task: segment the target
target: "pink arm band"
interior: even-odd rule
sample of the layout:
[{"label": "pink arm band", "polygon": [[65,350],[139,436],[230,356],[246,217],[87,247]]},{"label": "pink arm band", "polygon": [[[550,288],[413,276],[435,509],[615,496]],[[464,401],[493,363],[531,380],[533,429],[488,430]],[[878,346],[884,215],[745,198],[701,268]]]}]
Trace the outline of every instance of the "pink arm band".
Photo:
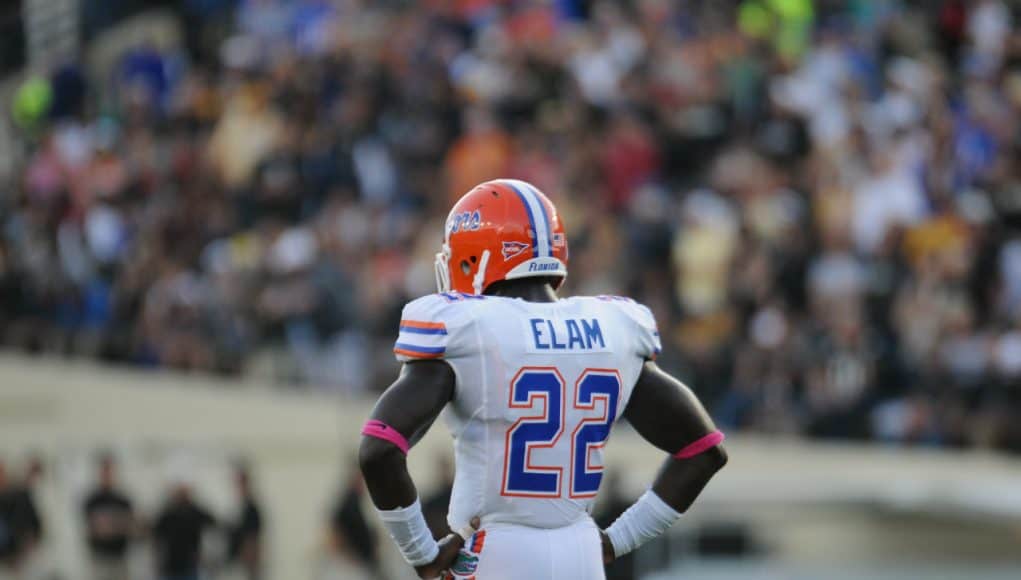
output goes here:
[{"label": "pink arm band", "polygon": [[410,446],[406,438],[393,428],[378,420],[369,420],[363,427],[361,433],[367,436],[373,437],[387,441],[395,445],[407,456]]},{"label": "pink arm band", "polygon": [[677,459],[688,459],[698,455],[718,445],[724,441],[725,436],[721,431],[717,430],[702,437],[690,444],[686,446],[672,456]]}]

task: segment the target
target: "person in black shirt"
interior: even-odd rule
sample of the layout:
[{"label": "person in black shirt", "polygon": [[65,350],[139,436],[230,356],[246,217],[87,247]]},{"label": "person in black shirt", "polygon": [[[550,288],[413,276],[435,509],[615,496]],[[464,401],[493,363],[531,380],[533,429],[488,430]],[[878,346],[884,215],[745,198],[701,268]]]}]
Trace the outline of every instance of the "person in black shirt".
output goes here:
[{"label": "person in black shirt", "polygon": [[115,459],[110,455],[102,455],[98,461],[98,485],[85,499],[83,507],[93,580],[127,580],[130,576],[127,557],[129,545],[135,526],[135,520],[132,502],[126,495],[117,488]]},{"label": "person in black shirt", "polygon": [[340,554],[345,552],[374,578],[381,578],[381,568],[377,548],[377,539],[362,510],[362,500],[365,492],[364,483],[358,470],[353,470],[347,482],[346,488],[341,491],[340,498],[330,517],[330,527],[334,545]]},{"label": "person in black shirt", "polygon": [[237,520],[230,526],[228,541],[228,562],[238,566],[248,580],[257,580],[262,577],[261,562],[261,537],[263,522],[260,508],[257,503],[253,492],[250,471],[244,466],[237,466],[235,470],[235,483],[241,502],[241,509]]},{"label": "person in black shirt", "polygon": [[0,571],[15,568],[17,564],[18,550],[18,544],[15,532],[15,524],[16,516],[12,493],[8,483],[5,465],[0,460]]},{"label": "person in black shirt", "polygon": [[32,493],[43,473],[42,462],[37,456],[30,459],[27,471],[22,482],[15,484],[9,481],[2,465],[0,465],[0,572],[4,568],[17,572],[31,568],[40,561],[34,559],[43,533],[42,521]]},{"label": "person in black shirt", "polygon": [[153,530],[153,535],[156,546],[158,573],[160,580],[198,580],[201,561],[202,533],[217,524],[208,511],[194,501],[190,487],[184,483],[176,485],[167,504],[157,518]]}]

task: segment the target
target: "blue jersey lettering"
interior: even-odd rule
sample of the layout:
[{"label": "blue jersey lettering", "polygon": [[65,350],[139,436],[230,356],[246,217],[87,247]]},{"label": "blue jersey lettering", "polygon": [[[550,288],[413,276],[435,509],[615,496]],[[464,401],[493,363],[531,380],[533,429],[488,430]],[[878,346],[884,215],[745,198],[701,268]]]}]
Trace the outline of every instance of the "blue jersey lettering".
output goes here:
[{"label": "blue jersey lettering", "polygon": [[555,319],[531,318],[528,323],[534,350],[577,351],[606,349],[606,344],[598,319]]},{"label": "blue jersey lettering", "polygon": [[605,349],[605,342],[597,319],[591,319],[591,326],[588,321],[583,319],[581,322],[584,329],[586,341],[586,348],[592,349],[595,340],[598,340],[599,346]]},{"label": "blue jersey lettering", "polygon": [[541,341],[542,332],[539,327],[543,320],[544,319],[534,318],[529,320],[530,321],[534,342],[537,349],[547,350],[550,348],[549,344]]},{"label": "blue jersey lettering", "polygon": [[546,322],[550,332],[551,340],[551,345],[553,349],[559,350],[563,350],[566,348],[566,344],[557,342],[556,330],[554,326],[553,321],[547,320]]},{"label": "blue jersey lettering", "polygon": [[568,349],[585,348],[585,344],[583,340],[582,333],[578,325],[576,320],[568,319],[566,323],[568,334]]}]

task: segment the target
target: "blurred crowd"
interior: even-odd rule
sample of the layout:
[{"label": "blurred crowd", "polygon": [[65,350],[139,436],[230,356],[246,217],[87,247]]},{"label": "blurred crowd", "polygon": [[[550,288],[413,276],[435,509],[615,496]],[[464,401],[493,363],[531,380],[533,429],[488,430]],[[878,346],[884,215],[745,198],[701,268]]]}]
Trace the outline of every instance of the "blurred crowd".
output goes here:
[{"label": "blurred crowd", "polygon": [[127,363],[243,375],[268,370],[275,379],[354,392],[386,386],[395,369],[389,350],[403,302],[433,290],[432,260],[450,204],[477,182],[501,176],[530,180],[551,196],[566,220],[572,255],[566,292],[627,294],[651,306],[665,345],[660,363],[689,381],[725,428],[886,441],[1021,450],[1021,320],[1021,35],[1015,29],[1021,6],[1001,0],[633,0],[432,0],[420,2],[344,0],[212,0],[169,3],[180,25],[180,43],[134,45],[101,77],[73,58],[29,76],[13,98],[10,113],[28,153],[20,171],[0,188],[0,339],[9,348],[65,353]]},{"label": "blurred crowd", "polygon": [[[272,517],[265,512],[251,466],[241,460],[231,465],[232,509],[222,514],[211,508],[196,485],[194,474],[178,473],[170,478],[163,498],[151,512],[144,508],[125,483],[118,456],[102,451],[90,465],[87,486],[76,493],[75,540],[80,542],[86,558],[71,577],[59,571],[53,527],[69,523],[66,517],[46,510],[56,505],[43,501],[46,478],[55,476],[47,471],[43,458],[34,454],[18,467],[0,460],[0,580],[200,580],[260,580],[271,577],[268,541]],[[402,560],[380,543],[390,542],[374,514],[360,473],[353,460],[320,521],[309,524],[322,526],[322,542],[310,552],[308,577],[318,580],[390,580],[407,575],[395,573],[395,566],[408,572]],[[446,520],[453,482],[453,465],[445,454],[435,460],[434,480],[421,487],[423,512],[434,536],[439,539],[451,532]],[[619,476],[611,474],[594,517],[605,528],[635,500],[622,492]],[[628,556],[607,569],[610,580],[634,580],[636,567]]]},{"label": "blurred crowd", "polygon": [[[192,486],[183,479],[173,484],[163,504],[151,517],[141,514],[130,495],[120,484],[116,457],[105,453],[96,458],[93,485],[81,496],[80,515],[88,562],[74,577],[95,580],[129,580],[139,578],[154,578],[158,580],[197,580],[201,571],[228,571],[239,580],[257,580],[262,577],[261,543],[263,523],[260,509],[255,497],[248,467],[241,464],[235,466],[233,477],[238,509],[236,515],[218,521],[193,493]],[[21,474],[9,473],[4,463],[0,462],[0,580],[58,580],[63,577],[57,570],[52,548],[52,536],[37,497],[45,471],[41,457],[32,456]],[[133,562],[132,549],[143,538],[152,544],[152,570],[142,573]],[[215,557],[209,554],[207,535],[217,533],[223,547]]]},{"label": "blurred crowd", "polygon": [[[233,508],[227,513],[218,513],[207,504],[192,477],[182,472],[170,479],[165,496],[151,513],[139,505],[130,488],[123,483],[118,457],[106,452],[98,454],[90,468],[89,485],[78,494],[78,514],[85,565],[78,568],[71,580],[197,580],[202,577],[223,580],[259,580],[267,577],[266,520],[251,468],[242,461],[231,466]],[[0,461],[0,580],[59,580],[67,577],[58,570],[52,526],[68,520],[62,516],[50,521],[42,500],[44,477],[48,477],[42,457],[32,456],[17,470]],[[313,553],[314,577],[320,580],[384,580],[377,527],[370,523],[369,504],[360,475],[356,470],[342,483],[323,520],[312,524],[323,526],[323,542]],[[428,512],[438,535],[448,533],[445,521],[447,505],[434,498],[449,498],[452,478],[444,476],[430,497]]]}]

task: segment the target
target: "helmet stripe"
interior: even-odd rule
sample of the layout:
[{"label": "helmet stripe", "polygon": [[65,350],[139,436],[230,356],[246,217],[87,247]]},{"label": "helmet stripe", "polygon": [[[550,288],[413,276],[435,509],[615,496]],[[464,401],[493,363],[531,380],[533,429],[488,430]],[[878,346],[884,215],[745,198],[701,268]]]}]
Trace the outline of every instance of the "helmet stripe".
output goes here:
[{"label": "helmet stripe", "polygon": [[523,192],[514,184],[509,184],[514,191],[518,195],[524,206],[529,220],[530,227],[535,235],[531,241],[532,247],[532,256],[535,257],[539,256],[538,243],[539,236],[534,214],[528,200]]},{"label": "helmet stripe", "polygon": [[525,183],[517,180],[506,180],[510,186],[520,198],[525,207],[531,227],[535,235],[532,241],[533,257],[545,257],[552,256],[550,238],[545,210],[539,199],[528,187]]},{"label": "helmet stripe", "polygon": [[542,201],[542,197],[534,186],[526,182],[526,189],[531,191],[536,202],[539,207],[539,214],[541,215],[542,227],[545,233],[546,246],[547,250],[546,256],[552,257],[552,251],[553,247],[552,240],[552,224],[550,216],[547,212],[546,206]]}]

